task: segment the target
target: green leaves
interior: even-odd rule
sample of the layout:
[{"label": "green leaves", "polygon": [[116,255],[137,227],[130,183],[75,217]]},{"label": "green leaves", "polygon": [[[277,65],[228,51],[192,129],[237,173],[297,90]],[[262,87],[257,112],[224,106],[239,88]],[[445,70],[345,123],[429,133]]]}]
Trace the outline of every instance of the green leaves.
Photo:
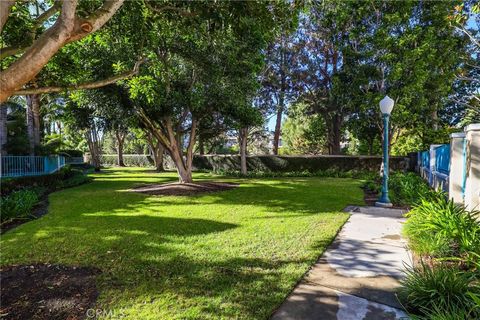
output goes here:
[{"label": "green leaves", "polygon": [[407,217],[409,218],[405,224],[404,231],[409,240],[411,246],[414,251],[420,254],[429,255],[442,258],[451,257],[463,257],[467,256],[471,253],[480,253],[480,225],[476,219],[480,214],[478,211],[468,211],[462,206],[456,204],[451,200],[447,200],[443,194],[442,194],[423,200],[408,213]]}]

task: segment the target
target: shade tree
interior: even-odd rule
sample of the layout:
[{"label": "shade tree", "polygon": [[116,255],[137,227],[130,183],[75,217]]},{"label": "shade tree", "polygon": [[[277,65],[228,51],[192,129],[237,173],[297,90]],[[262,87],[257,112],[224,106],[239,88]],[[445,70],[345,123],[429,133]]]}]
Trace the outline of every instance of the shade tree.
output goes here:
[{"label": "shade tree", "polygon": [[192,161],[199,123],[208,115],[216,114],[226,117],[232,114],[231,110],[248,104],[257,87],[257,76],[263,64],[262,52],[271,33],[272,13],[272,4],[261,2],[252,2],[230,3],[225,2],[212,5],[195,15],[172,20],[155,20],[152,25],[145,50],[149,62],[139,75],[128,82],[131,97],[135,104],[138,117],[143,124],[164,147],[171,157],[177,168],[180,182],[192,182]]}]

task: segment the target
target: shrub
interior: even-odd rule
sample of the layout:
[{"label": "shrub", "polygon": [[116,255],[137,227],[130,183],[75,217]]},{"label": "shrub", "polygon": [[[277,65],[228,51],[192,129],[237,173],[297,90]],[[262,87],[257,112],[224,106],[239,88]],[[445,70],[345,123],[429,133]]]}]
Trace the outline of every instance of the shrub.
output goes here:
[{"label": "shrub", "polygon": [[17,190],[21,190],[26,188],[37,187],[41,187],[52,191],[58,188],[61,188],[64,180],[69,179],[75,176],[83,175],[83,172],[84,171],[72,168],[69,164],[56,172],[51,174],[38,176],[19,177],[17,178],[6,179],[2,181],[1,195],[5,196]]},{"label": "shrub", "polygon": [[398,205],[411,205],[416,204],[420,202],[422,198],[429,198],[435,193],[429,186],[426,181],[419,176],[415,173],[411,172],[405,173],[397,172],[392,174],[389,179],[389,189],[390,197],[392,202]]},{"label": "shrub", "polygon": [[[423,264],[420,267],[407,269],[406,276],[402,282],[402,287],[399,292],[399,298],[403,303],[407,310],[423,316],[428,319],[473,319],[480,315],[471,296],[471,295],[478,296],[480,293],[480,288],[476,282],[476,277],[475,273],[441,265],[433,268]],[[457,318],[465,315],[469,316],[462,318]]]},{"label": "shrub", "polygon": [[83,151],[72,149],[62,149],[64,150],[60,150],[56,153],[63,155],[65,155],[71,157],[82,157],[83,155]]},{"label": "shrub", "polygon": [[26,189],[13,192],[8,196],[1,199],[1,221],[3,222],[8,221],[19,218],[25,218],[31,215],[32,210],[35,205],[38,201],[39,197],[35,190]]},{"label": "shrub", "polygon": [[[148,167],[152,167],[154,164],[153,158],[148,155],[123,155],[123,161],[126,166]],[[107,166],[116,166],[118,163],[118,155],[106,155],[104,154],[100,156],[102,165]]]},{"label": "shrub", "polygon": [[[324,171],[330,169],[334,169],[338,171],[360,170],[375,171],[379,171],[382,161],[382,157],[376,156],[330,156],[326,155],[312,156],[287,156],[260,155],[256,156],[247,156],[247,166],[250,171],[294,172],[300,172],[306,170],[311,172]],[[204,169],[216,171],[222,169],[226,171],[236,171],[240,170],[240,156],[236,155],[195,155],[193,161],[193,166],[198,169]],[[401,157],[390,157],[390,168],[393,170],[407,170],[409,165],[409,158]]]},{"label": "shrub", "polygon": [[81,174],[78,174],[70,178],[59,182],[58,187],[59,188],[67,188],[72,187],[86,183],[91,181],[92,179],[89,177],[85,175]]},{"label": "shrub", "polygon": [[408,218],[404,226],[404,233],[408,239],[411,249],[418,254],[423,255],[429,255],[435,257],[461,257],[480,252],[480,225],[476,218],[480,213],[476,211],[468,211],[462,206],[457,205],[451,200],[447,200],[443,194],[438,194],[430,199],[424,199],[407,214]]},{"label": "shrub", "polygon": [[64,174],[60,171],[48,175],[34,176],[6,179],[2,182],[1,195],[7,195],[11,193],[16,190],[20,190],[25,188],[41,186],[47,188],[54,188],[56,184],[59,180],[63,179]]},{"label": "shrub", "polygon": [[227,176],[229,176],[244,178],[266,178],[289,177],[319,177],[342,178],[349,178],[368,179],[372,179],[376,174],[375,172],[367,171],[358,171],[356,170],[344,171],[332,169],[328,169],[315,172],[305,171],[276,172],[268,171],[250,171],[245,175],[238,171],[229,171],[219,170],[214,173]]}]

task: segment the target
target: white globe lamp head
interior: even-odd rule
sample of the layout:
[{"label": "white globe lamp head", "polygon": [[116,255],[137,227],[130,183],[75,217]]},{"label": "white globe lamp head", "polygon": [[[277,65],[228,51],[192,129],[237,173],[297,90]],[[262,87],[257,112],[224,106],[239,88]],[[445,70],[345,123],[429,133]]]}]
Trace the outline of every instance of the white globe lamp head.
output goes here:
[{"label": "white globe lamp head", "polygon": [[390,115],[393,109],[394,104],[394,100],[392,99],[387,95],[380,101],[379,106],[380,104],[380,109],[382,114]]}]

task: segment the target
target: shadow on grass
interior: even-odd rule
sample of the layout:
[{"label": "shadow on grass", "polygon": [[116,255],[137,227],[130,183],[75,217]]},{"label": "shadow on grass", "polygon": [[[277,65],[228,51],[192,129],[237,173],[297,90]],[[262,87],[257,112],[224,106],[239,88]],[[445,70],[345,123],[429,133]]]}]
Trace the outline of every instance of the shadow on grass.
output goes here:
[{"label": "shadow on grass", "polygon": [[[32,261],[79,264],[99,267],[103,272],[98,282],[102,293],[101,305],[113,309],[129,306],[132,318],[136,318],[137,306],[160,303],[152,308],[174,317],[173,312],[183,310],[189,314],[215,318],[236,318],[240,315],[247,319],[266,319],[275,307],[279,305],[296,282],[316,257],[310,256],[308,250],[321,251],[332,239],[327,237],[309,248],[296,257],[286,258],[287,253],[296,254],[281,242],[278,250],[270,250],[266,244],[258,243],[259,254],[242,249],[241,241],[262,241],[252,236],[252,232],[269,233],[270,219],[266,228],[259,219],[300,217],[340,210],[346,203],[361,200],[361,191],[356,195],[351,180],[290,179],[240,180],[241,186],[235,189],[218,193],[187,197],[155,197],[125,191],[138,183],[163,183],[177,180],[175,175],[149,175],[136,170],[131,176],[112,173],[95,175],[95,181],[91,184],[53,194],[51,213],[39,220],[26,224],[14,232],[9,232],[3,242],[7,258],[15,262]],[[246,208],[237,224],[236,212],[227,211],[239,207]],[[244,223],[250,223],[239,235],[234,231]],[[306,230],[296,230],[294,240]],[[327,221],[319,220],[312,226],[317,227]],[[171,306],[166,305],[169,296],[174,300]],[[272,221],[276,227],[283,228],[279,221]],[[203,209],[197,211],[190,205],[199,205]],[[286,234],[290,235],[290,229],[285,229]],[[263,258],[251,257],[258,254]],[[247,206],[251,206],[251,215]],[[229,243],[237,247],[230,248]]]}]

